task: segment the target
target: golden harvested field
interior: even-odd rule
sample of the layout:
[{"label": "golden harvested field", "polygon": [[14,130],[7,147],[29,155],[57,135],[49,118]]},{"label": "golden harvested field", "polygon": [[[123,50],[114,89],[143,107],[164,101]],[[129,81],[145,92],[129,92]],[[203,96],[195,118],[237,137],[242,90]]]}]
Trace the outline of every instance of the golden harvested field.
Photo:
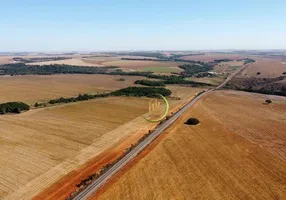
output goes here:
[{"label": "golden harvested field", "polygon": [[[33,103],[37,101],[44,101],[49,100],[54,98],[74,96],[78,95],[80,93],[92,93],[115,90],[133,85],[134,81],[139,79],[143,79],[143,77],[123,76],[95,75],[50,75],[44,76],[33,75],[29,76],[0,76],[0,93],[2,94],[0,97],[0,102],[15,101],[21,101],[29,103]],[[121,77],[126,79],[126,81],[116,81]]]},{"label": "golden harvested field", "polygon": [[[265,78],[269,78],[281,76],[283,72],[286,72],[286,65],[280,60],[276,59],[261,59],[263,60],[258,60],[254,63],[252,64],[243,71],[242,71],[241,75],[244,77],[255,77],[259,78],[260,77]],[[262,74],[258,75],[257,76],[257,72],[259,72]]]},{"label": "golden harvested field", "polygon": [[[133,144],[140,138],[155,126],[156,124],[147,122],[140,116],[121,126],[111,131],[114,134],[120,134],[122,139],[114,141],[113,145],[112,145],[101,153],[97,155],[94,152],[94,157],[87,163],[68,174],[60,179],[37,195],[34,199],[37,200],[63,199],[76,189],[76,184],[77,184],[91,174],[98,171],[100,168],[113,160],[122,154],[126,148]],[[184,104],[189,100],[194,97],[195,94],[201,90],[197,88],[191,88],[175,86],[168,87],[173,91],[172,97],[181,97],[181,100],[169,100],[170,104],[170,112],[173,112],[177,110]],[[146,104],[146,109],[148,109],[148,104]],[[93,149],[89,150],[93,152]]]},{"label": "golden harvested field", "polygon": [[[62,199],[63,199],[76,189],[76,184],[77,184],[91,174],[99,170],[103,166],[110,162],[117,157],[121,155],[125,148],[130,147],[130,145],[134,143],[157,124],[147,122],[140,116],[121,126],[113,130],[112,129],[113,134],[120,134],[123,139],[114,141],[114,145],[111,146],[98,155],[93,155],[96,156],[87,163],[68,174],[57,181],[49,187],[44,190],[35,197],[35,200]],[[201,91],[197,88],[193,89],[191,88],[175,86],[171,86],[170,88],[173,92],[172,97],[181,97],[181,100],[169,100],[171,109],[170,112],[173,112],[177,110],[190,99],[198,92]],[[148,104],[146,104],[146,109],[148,109]]]},{"label": "golden harvested field", "polygon": [[11,63],[13,58],[16,57],[20,57],[26,59],[30,58],[34,58],[51,57],[68,57],[72,59],[72,58],[76,59],[80,59],[82,56],[86,56],[82,54],[83,55],[74,55],[70,56],[72,55],[58,54],[54,54],[56,55],[30,55],[20,56],[16,55],[12,56],[0,56],[0,64],[7,64]]},{"label": "golden harvested field", "polygon": [[148,125],[141,116],[148,111],[148,99],[144,98],[125,98],[108,98],[64,105],[42,109],[37,109],[18,115],[10,115],[0,116],[0,150],[1,154],[0,161],[0,199],[29,199],[43,189],[56,181],[67,173],[83,164],[88,160],[125,136],[132,133],[130,129],[140,130],[140,127],[134,126],[139,124],[144,131]]},{"label": "golden harvested field", "polygon": [[144,70],[144,68],[151,69],[149,68],[154,68],[163,67],[171,69],[176,69],[181,70],[177,68],[179,67],[178,66],[183,63],[175,62],[169,62],[151,61],[142,61],[124,60],[120,60],[116,61],[106,62],[101,63],[106,66],[117,66],[123,68],[135,70]]},{"label": "golden harvested field", "polygon": [[[82,66],[110,66],[105,64],[107,62],[114,62],[121,61],[121,58],[125,58],[144,59],[157,59],[152,57],[134,56],[89,56],[91,55],[84,57],[83,59],[84,55],[77,55],[79,56],[74,56],[69,59],[64,60],[52,61],[40,62],[28,63],[28,65],[40,65],[59,64],[75,65]],[[44,57],[49,57],[47,56],[41,56]],[[142,61],[140,62],[144,62],[146,61]]]},{"label": "golden harvested field", "polygon": [[[153,145],[131,164],[116,177],[93,199],[133,199],[262,199],[286,199],[286,101],[285,97],[269,96],[233,91],[217,91],[201,99],[195,106],[190,109]],[[200,120],[200,124],[196,126],[188,126],[183,123],[190,117],[195,117]],[[272,99],[273,103],[269,105],[262,105],[266,98]]]},{"label": "golden harvested field", "polygon": [[122,59],[120,58],[125,58],[142,59],[151,59],[155,60],[158,58],[152,57],[136,56],[129,56],[125,55],[127,56],[106,56],[102,57],[100,56],[96,56],[92,57],[92,56],[87,58],[83,58],[82,60],[87,63],[103,65],[104,62],[119,61]]},{"label": "golden harvested field", "polygon": [[113,61],[120,60],[120,58],[116,57],[87,57],[89,58],[84,58],[81,60],[85,63],[90,64],[99,65],[103,66],[103,64],[101,63]]},{"label": "golden harvested field", "polygon": [[188,60],[194,60],[206,62],[209,62],[220,59],[230,59],[235,60],[244,58],[246,58],[241,55],[229,54],[210,53],[206,53],[205,55],[201,55],[185,56],[181,57],[181,59]]},{"label": "golden harvested field", "polygon": [[[85,163],[108,149],[117,147],[123,142],[128,141],[130,146],[134,141],[128,138],[139,138],[155,125],[147,122],[142,117],[148,112],[149,98],[140,98],[112,97],[68,104],[64,104],[52,107],[36,109],[17,115],[8,115],[0,116],[0,150],[1,154],[0,161],[0,199],[10,200],[19,199],[30,199],[37,195],[45,189],[51,186],[66,175],[75,170],[85,165]],[[175,86],[169,86],[173,92],[172,97],[181,97],[181,100],[170,100],[171,111],[178,110],[182,103],[183,105],[201,89]],[[71,187],[75,187],[76,182]]]},{"label": "golden harvested field", "polygon": [[103,65],[92,63],[85,62],[83,59],[79,58],[72,58],[74,59],[59,60],[55,61],[51,61],[39,62],[27,63],[27,65],[42,65],[59,64],[75,65],[78,66],[88,66],[93,67],[91,66],[98,67],[103,66]]}]

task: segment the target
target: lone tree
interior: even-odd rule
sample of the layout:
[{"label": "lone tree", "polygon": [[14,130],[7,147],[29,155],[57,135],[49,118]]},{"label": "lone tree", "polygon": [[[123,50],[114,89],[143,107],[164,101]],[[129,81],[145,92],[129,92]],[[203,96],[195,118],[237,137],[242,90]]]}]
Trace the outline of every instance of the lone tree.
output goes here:
[{"label": "lone tree", "polygon": [[185,124],[190,125],[196,125],[200,123],[200,121],[196,118],[189,118],[185,123]]},{"label": "lone tree", "polygon": [[266,102],[264,103],[269,104],[273,102],[269,99],[268,99],[264,101]]}]

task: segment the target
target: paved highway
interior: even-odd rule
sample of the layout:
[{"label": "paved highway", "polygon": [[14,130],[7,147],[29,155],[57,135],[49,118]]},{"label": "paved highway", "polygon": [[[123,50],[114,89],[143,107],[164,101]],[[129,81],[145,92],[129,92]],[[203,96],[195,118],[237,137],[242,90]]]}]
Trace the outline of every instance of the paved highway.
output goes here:
[{"label": "paved highway", "polygon": [[142,142],[127,154],[119,161],[113,166],[103,174],[95,181],[85,189],[77,195],[74,199],[77,200],[82,200],[87,199],[90,195],[94,193],[101,187],[115,174],[120,170],[130,161],[135,157],[145,148],[151,143],[161,134],[172,124],[184,113],[199,100],[199,99],[215,90],[221,88],[226,85],[226,83],[230,80],[237,74],[243,70],[247,65],[230,75],[223,83],[214,89],[209,90],[200,95],[196,97],[175,114],[169,119],[162,124],[150,135]]}]

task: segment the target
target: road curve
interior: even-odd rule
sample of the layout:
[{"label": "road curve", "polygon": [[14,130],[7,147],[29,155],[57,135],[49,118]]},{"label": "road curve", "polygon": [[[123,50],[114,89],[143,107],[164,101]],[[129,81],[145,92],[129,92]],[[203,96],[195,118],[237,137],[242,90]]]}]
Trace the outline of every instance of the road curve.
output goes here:
[{"label": "road curve", "polygon": [[233,77],[239,73],[245,68],[249,65],[247,65],[232,74],[220,85],[213,89],[209,90],[194,98],[179,111],[175,114],[169,119],[162,124],[152,133],[143,141],[139,144],[132,150],[128,153],[120,160],[103,174],[95,181],[76,196],[75,195],[74,200],[82,200],[86,199],[91,195],[94,193],[101,187],[116,173],[120,170],[130,161],[135,157],[145,148],[151,143],[161,134],[183,114],[201,98],[206,95],[217,89],[219,89],[226,85],[228,81],[230,81]]}]

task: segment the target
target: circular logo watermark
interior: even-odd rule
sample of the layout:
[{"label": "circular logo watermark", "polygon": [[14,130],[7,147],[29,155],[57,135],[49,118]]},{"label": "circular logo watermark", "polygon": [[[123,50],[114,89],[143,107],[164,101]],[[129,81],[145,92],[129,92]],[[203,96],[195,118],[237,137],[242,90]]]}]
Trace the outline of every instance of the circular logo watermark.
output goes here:
[{"label": "circular logo watermark", "polygon": [[[158,95],[158,99],[153,99],[149,101],[149,108],[148,117],[145,117],[144,115],[144,119],[149,122],[156,123],[161,121],[164,120],[167,115],[169,111],[169,103],[166,98],[162,95],[160,94],[156,94],[157,97]],[[162,101],[163,99],[163,103]]]}]

